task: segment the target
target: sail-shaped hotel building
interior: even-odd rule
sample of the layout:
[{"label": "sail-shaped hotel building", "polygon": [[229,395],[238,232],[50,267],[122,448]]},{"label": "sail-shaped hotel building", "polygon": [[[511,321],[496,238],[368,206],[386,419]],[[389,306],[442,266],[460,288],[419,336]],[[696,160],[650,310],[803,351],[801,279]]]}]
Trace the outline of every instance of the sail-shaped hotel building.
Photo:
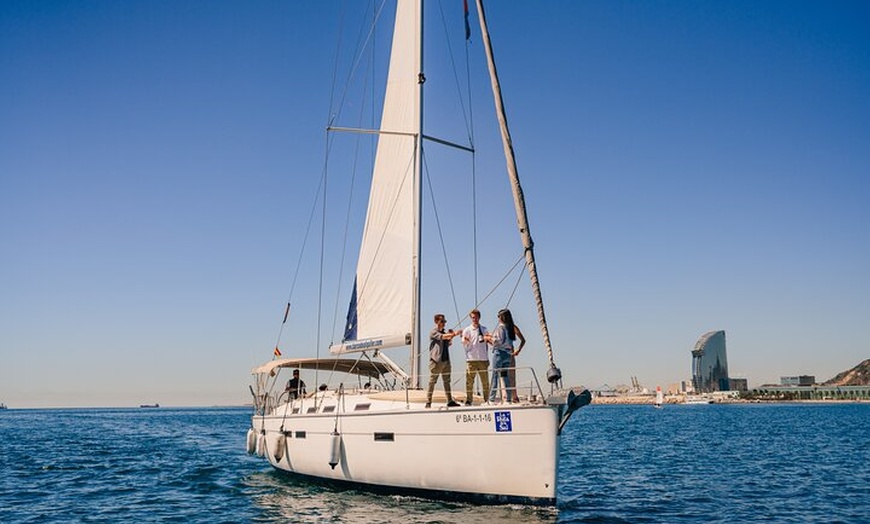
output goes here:
[{"label": "sail-shaped hotel building", "polygon": [[696,392],[729,391],[729,379],[726,350],[726,339],[724,330],[708,332],[701,336],[692,351],[692,374],[693,386]]}]

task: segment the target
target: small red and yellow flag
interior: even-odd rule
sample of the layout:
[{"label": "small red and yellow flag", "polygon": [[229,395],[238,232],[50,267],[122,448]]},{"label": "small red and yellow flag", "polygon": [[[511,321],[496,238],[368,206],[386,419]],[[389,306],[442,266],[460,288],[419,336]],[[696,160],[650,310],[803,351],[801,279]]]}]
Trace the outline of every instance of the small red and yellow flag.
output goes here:
[{"label": "small red and yellow flag", "polygon": [[283,355],[282,354],[278,347],[276,346],[273,352],[273,353],[275,357],[279,357]]}]

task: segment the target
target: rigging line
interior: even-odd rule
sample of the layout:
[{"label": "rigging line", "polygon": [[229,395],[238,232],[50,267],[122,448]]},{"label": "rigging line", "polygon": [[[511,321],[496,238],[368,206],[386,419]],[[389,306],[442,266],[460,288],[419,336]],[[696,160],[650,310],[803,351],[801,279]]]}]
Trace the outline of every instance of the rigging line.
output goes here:
[{"label": "rigging line", "polygon": [[506,308],[509,307],[512,301],[518,287],[522,279],[524,272],[519,270],[517,280],[508,298],[507,302],[505,306]]},{"label": "rigging line", "polygon": [[[383,11],[386,0],[383,0],[375,13],[367,34],[362,39],[363,27],[360,28],[360,36],[357,43],[357,53],[346,78],[345,83],[336,112],[329,119],[330,124],[337,120],[344,106],[344,102],[347,96],[351,80],[356,74],[356,72],[361,63],[364,51],[369,47],[369,43],[373,41],[373,37],[375,29]],[[338,62],[336,57],[336,63]]]},{"label": "rigging line", "polygon": [[[458,99],[464,122],[469,143],[468,151],[472,152],[472,194],[473,230],[474,300],[477,301],[478,294],[477,287],[478,281],[477,276],[476,195],[473,129],[473,123],[470,90],[470,70],[469,65],[468,40],[466,40],[465,51],[465,59],[466,79],[469,96],[469,107],[467,112],[464,100],[454,54],[451,44],[450,33],[447,24],[442,3],[438,3],[440,12],[443,31]],[[434,199],[434,193],[427,165],[426,170],[427,182],[429,186],[437,225],[454,305],[456,316],[460,317],[456,300],[456,295],[451,276],[449,264],[443,240],[443,235]]]},{"label": "rigging line", "polygon": [[477,192],[476,157],[473,153],[472,158],[472,219],[472,240],[473,262],[474,296],[474,300],[477,301],[479,296],[478,291],[478,247]]},{"label": "rigging line", "polygon": [[466,93],[468,97],[468,122],[467,129],[469,142],[473,149],[475,145],[474,134],[474,118],[473,91],[471,85],[471,74],[469,49],[471,44],[470,40],[466,40],[465,51],[466,83]]},{"label": "rigging line", "polygon": [[[302,263],[303,258],[306,251],[308,241],[313,225],[318,202],[320,200],[321,192],[325,193],[325,182],[329,153],[329,136],[327,132],[326,139],[327,143],[326,147],[327,151],[321,176],[312,204],[311,209],[299,253],[286,303],[290,304],[295,289]],[[279,345],[286,322],[282,322],[278,334],[276,342],[276,347]]]},{"label": "rigging line", "polygon": [[454,54],[450,42],[449,33],[443,8],[443,3],[438,3],[441,16],[442,27],[453,74],[455,86],[458,94],[458,98],[463,117],[465,123],[470,145],[473,149],[473,143],[471,140],[471,134],[469,130],[469,117],[467,113],[462,95]]},{"label": "rigging line", "polygon": [[477,184],[476,161],[476,154],[472,151],[471,162],[472,208],[472,242],[474,293],[474,301],[477,301],[479,296],[478,291],[478,237]]},{"label": "rigging line", "polygon": [[445,244],[437,206],[427,161],[424,149],[423,159],[424,169],[432,208],[435,220],[444,261],[447,274],[448,284],[451,292],[456,318],[458,319],[460,315],[454,286]]},{"label": "rigging line", "polygon": [[[363,351],[360,355],[357,360],[358,362],[365,358],[367,362],[372,363],[374,362],[367,352]],[[379,371],[376,378],[379,384],[387,385],[387,383],[385,375]]]},{"label": "rigging line", "polygon": [[332,110],[334,106],[335,94],[337,82],[339,66],[339,57],[341,53],[344,31],[345,9],[342,9],[339,17],[338,32],[336,39],[336,43],[334,63],[332,79],[330,91],[329,105],[327,107],[326,123],[331,123],[332,114]]},{"label": "rigging line", "polygon": [[424,140],[428,140],[437,143],[472,153],[475,151],[472,147],[462,145],[455,143],[442,139],[430,136],[424,134],[423,136]]},{"label": "rigging line", "polygon": [[[474,300],[477,301],[479,297],[478,287],[479,283],[478,270],[478,225],[477,192],[476,155],[473,150],[471,159],[472,206],[472,244],[474,291]],[[469,108],[467,130],[469,137],[469,141],[473,149],[475,143],[474,139],[473,92],[471,86],[470,49],[471,43],[470,38],[466,38],[465,43],[466,92],[468,99],[468,106]]]},{"label": "rigging line", "polygon": [[[323,179],[323,195],[321,213],[321,231],[319,273],[317,308],[316,333],[316,340],[315,344],[316,358],[319,358],[320,352],[322,321],[323,284],[324,276],[325,238],[326,233],[327,201],[328,171],[325,167],[328,165],[329,149],[329,141],[327,137],[327,147]],[[315,369],[315,385],[319,380],[319,369]]]},{"label": "rigging line", "polygon": [[[343,275],[348,244],[350,222],[355,184],[355,180],[357,175],[360,145],[363,139],[362,135],[357,135],[357,139],[355,144],[348,199],[347,203],[346,214],[340,259],[339,264],[338,285],[336,291],[331,331],[331,340],[335,340],[338,315],[341,291],[341,287],[340,283],[343,282]],[[365,106],[361,104],[360,109],[359,120],[362,121],[365,110]],[[368,92],[368,82],[366,79],[364,90]]]},{"label": "rigging line", "polygon": [[476,303],[475,307],[478,308],[494,293],[514,270],[524,259],[524,255],[521,255],[513,265],[507,271],[502,277],[490,290],[480,301]]},{"label": "rigging line", "polygon": [[[371,58],[369,62],[369,70],[372,89],[369,93],[371,98],[369,103],[371,108],[369,128],[374,128],[376,119],[376,113],[377,95],[374,88],[376,84],[376,76],[377,66],[376,62],[378,41],[377,36],[377,26],[373,24],[372,30]],[[372,16],[373,20],[377,19],[378,8],[376,8],[374,0],[372,3]],[[375,142],[371,140],[371,159],[376,153],[376,149]],[[364,101],[359,105],[366,106]],[[370,79],[367,75],[366,82]],[[385,5],[382,2],[381,9]],[[359,122],[362,122],[362,118],[360,118]],[[364,96],[360,98],[364,100]]]},{"label": "rigging line", "polygon": [[[478,276],[477,199],[476,164],[475,146],[473,130],[473,109],[471,93],[469,49],[470,43],[469,39],[465,39],[465,71],[466,89],[468,97],[468,111],[466,108],[461,87],[454,53],[452,48],[442,2],[439,5],[443,31],[456,89],[470,147],[469,149],[472,154],[471,162],[472,204],[472,255],[474,294],[474,302],[478,300],[478,286],[479,280]],[[458,307],[457,309],[457,318],[459,318]]]}]

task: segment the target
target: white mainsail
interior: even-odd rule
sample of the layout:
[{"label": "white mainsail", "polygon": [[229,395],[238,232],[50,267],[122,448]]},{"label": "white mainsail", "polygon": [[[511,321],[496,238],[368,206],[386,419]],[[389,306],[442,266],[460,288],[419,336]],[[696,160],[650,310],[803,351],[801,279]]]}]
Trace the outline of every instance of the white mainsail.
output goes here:
[{"label": "white mainsail", "polygon": [[348,315],[344,344],[333,346],[332,353],[337,353],[408,344],[414,329],[415,271],[418,221],[417,176],[417,147],[421,116],[421,91],[420,87],[421,49],[419,30],[420,7],[416,1],[398,1],[390,64],[366,219],[356,272],[355,296],[351,301],[357,308]]}]

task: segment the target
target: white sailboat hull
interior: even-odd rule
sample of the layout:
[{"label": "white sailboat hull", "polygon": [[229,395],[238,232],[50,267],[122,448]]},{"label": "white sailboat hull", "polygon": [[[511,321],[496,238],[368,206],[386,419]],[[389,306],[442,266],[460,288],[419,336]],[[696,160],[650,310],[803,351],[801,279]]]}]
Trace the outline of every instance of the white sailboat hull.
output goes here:
[{"label": "white sailboat hull", "polygon": [[[313,413],[306,413],[315,404],[308,399],[277,407],[270,415],[253,417],[253,427],[265,437],[265,455],[275,468],[296,474],[399,492],[417,492],[428,497],[498,503],[516,502],[540,505],[555,505],[557,483],[559,406],[540,404],[487,405],[455,408],[435,407],[427,409],[420,404],[393,401],[373,400],[367,395],[343,396],[344,410],[336,417],[335,413],[322,413],[326,402]],[[335,468],[330,465],[335,438],[341,439]],[[359,412],[357,406],[369,404],[367,411]],[[298,414],[291,414],[294,407],[300,408]]]}]

